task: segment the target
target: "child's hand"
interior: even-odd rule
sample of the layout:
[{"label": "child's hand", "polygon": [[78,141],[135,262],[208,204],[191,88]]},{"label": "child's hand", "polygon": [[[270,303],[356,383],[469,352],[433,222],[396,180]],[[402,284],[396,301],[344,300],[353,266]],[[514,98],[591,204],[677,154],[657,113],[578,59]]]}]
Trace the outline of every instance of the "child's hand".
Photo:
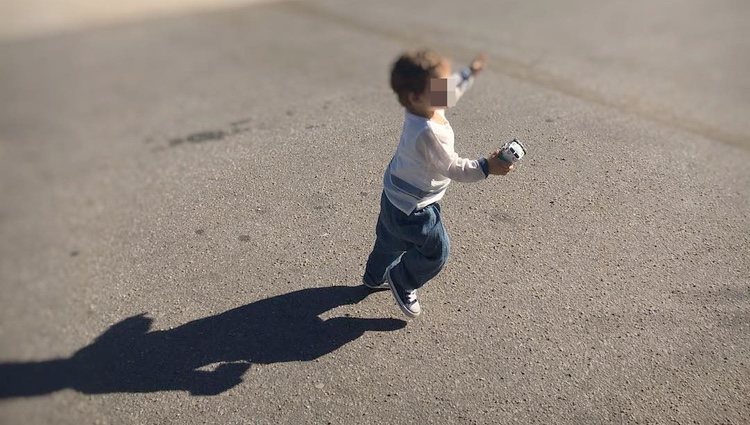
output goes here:
[{"label": "child's hand", "polygon": [[476,75],[482,71],[486,65],[487,59],[486,55],[483,53],[479,53],[471,63],[470,68],[472,75]]},{"label": "child's hand", "polygon": [[513,164],[504,160],[500,156],[500,150],[496,150],[487,158],[488,166],[488,171],[490,175],[505,175],[509,173],[513,168]]}]

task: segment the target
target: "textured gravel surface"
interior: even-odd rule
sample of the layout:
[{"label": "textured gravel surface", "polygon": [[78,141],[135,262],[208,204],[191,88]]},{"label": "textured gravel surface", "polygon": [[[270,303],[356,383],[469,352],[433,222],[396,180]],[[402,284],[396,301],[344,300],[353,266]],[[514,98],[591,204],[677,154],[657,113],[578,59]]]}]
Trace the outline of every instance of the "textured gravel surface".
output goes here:
[{"label": "textured gravel surface", "polygon": [[[541,5],[511,2],[348,2],[334,0],[263,4],[0,43],[0,424],[162,423],[747,423],[750,411],[750,183],[749,72],[745,2],[570,2]],[[403,114],[387,86],[388,65],[403,48],[418,45],[434,45],[463,64],[478,50],[490,54],[491,67],[449,115],[459,152],[470,157],[488,153],[512,136],[522,139],[530,152],[514,173],[475,184],[454,183],[441,204],[453,247],[447,268],[420,293],[424,316],[407,323],[387,291],[370,294],[358,285],[373,240],[382,173],[397,143]]]}]

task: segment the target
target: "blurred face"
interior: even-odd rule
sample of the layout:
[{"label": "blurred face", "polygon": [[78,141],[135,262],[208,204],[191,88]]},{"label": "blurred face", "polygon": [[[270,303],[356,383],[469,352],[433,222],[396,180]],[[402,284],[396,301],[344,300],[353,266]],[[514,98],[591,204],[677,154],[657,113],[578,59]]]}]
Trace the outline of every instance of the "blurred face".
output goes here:
[{"label": "blurred face", "polygon": [[451,72],[451,68],[450,63],[447,63],[439,69],[438,76],[429,79],[426,95],[430,107],[436,108],[444,108],[454,106],[456,102],[456,88],[458,81],[450,76]]},{"label": "blurred face", "polygon": [[428,114],[433,112],[438,109],[454,106],[456,102],[456,89],[457,81],[451,77],[451,64],[446,60],[441,66],[436,69],[436,75],[429,79],[425,92],[417,96],[412,96],[411,101],[413,109],[424,114]]}]

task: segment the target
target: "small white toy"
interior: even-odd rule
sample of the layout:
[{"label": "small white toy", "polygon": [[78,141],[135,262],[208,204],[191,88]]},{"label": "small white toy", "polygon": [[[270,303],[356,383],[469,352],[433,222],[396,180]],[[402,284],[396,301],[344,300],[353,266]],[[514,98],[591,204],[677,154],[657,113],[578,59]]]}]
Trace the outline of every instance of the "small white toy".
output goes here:
[{"label": "small white toy", "polygon": [[520,160],[526,154],[526,150],[524,146],[516,139],[514,139],[504,144],[500,151],[500,158],[508,162],[514,163]]}]

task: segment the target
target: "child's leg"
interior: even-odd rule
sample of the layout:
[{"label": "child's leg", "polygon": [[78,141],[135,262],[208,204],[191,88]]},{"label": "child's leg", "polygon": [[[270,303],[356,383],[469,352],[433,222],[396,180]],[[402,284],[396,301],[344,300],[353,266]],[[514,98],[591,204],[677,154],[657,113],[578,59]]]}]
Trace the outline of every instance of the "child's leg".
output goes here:
[{"label": "child's leg", "polygon": [[381,200],[381,209],[376,228],[376,240],[373,249],[368,258],[363,279],[370,285],[375,285],[383,283],[383,278],[386,268],[398,259],[410,245],[397,236],[390,230],[393,210],[390,209],[396,208],[390,204],[383,193]]},{"label": "child's leg", "polygon": [[395,284],[409,290],[418,289],[440,272],[447,260],[450,248],[450,243],[448,235],[440,218],[440,207],[436,203],[427,207],[422,211],[426,214],[422,219],[422,226],[418,227],[418,231],[411,235],[413,246],[407,250],[399,263],[391,271],[391,277]]},{"label": "child's leg", "polygon": [[376,229],[376,233],[377,237],[373,249],[368,258],[365,270],[364,279],[371,285],[379,284],[383,282],[383,278],[386,268],[398,259],[404,252],[404,250],[400,243],[391,235],[389,235],[379,219]]}]

